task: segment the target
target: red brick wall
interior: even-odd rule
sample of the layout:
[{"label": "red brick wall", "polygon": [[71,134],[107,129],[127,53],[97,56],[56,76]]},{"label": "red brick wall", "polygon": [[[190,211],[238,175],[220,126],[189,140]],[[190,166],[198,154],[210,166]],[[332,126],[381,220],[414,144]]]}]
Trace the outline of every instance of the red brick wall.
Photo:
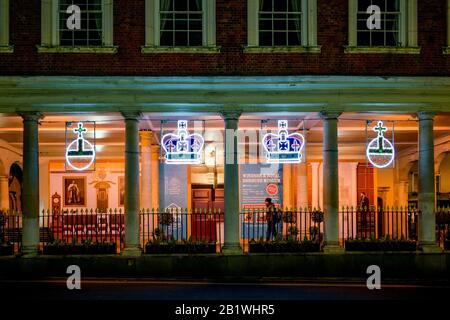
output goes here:
[{"label": "red brick wall", "polygon": [[322,54],[244,54],[242,48],[246,43],[246,21],[247,11],[246,0],[217,0],[217,44],[222,46],[222,52],[218,54],[140,54],[140,48],[144,43],[144,0],[114,0],[114,43],[120,47],[117,55],[73,54],[37,54],[36,44],[40,44],[40,0],[13,0],[11,4],[11,43],[15,45],[15,54],[0,54],[0,75],[7,75],[249,75],[421,75],[446,76],[450,75],[450,55],[446,56],[442,54],[442,47],[446,45],[446,0],[419,0],[418,35],[419,44],[422,48],[422,55],[389,55],[345,54],[343,46],[347,44],[347,0],[318,0],[318,44],[322,46]]}]

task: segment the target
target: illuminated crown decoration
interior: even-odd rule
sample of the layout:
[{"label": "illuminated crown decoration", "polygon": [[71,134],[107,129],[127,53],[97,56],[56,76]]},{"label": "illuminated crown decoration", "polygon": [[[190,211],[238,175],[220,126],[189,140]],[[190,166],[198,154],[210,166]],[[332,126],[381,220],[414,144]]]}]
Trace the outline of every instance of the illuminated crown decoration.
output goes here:
[{"label": "illuminated crown decoration", "polygon": [[383,168],[387,167],[393,163],[395,156],[395,150],[393,144],[389,140],[384,137],[384,132],[387,131],[387,128],[383,126],[383,122],[379,121],[377,126],[373,130],[379,135],[368,144],[366,152],[368,160],[374,167],[379,168]]},{"label": "illuminated crown decoration", "polygon": [[77,123],[77,128],[73,129],[73,132],[77,135],[77,139],[73,140],[67,147],[66,152],[66,161],[69,166],[74,170],[79,171],[83,171],[89,168],[93,163],[95,159],[95,148],[89,141],[84,138],[84,135],[88,130],[84,127],[82,122]]},{"label": "illuminated crown decoration", "polygon": [[198,133],[189,134],[187,130],[187,120],[179,120],[177,126],[178,128],[176,132],[164,135],[161,140],[161,144],[165,152],[166,164],[201,164],[201,155],[204,145],[204,138]]},{"label": "illuminated crown decoration", "polygon": [[268,133],[263,138],[263,146],[265,150],[267,161],[269,163],[300,163],[302,156],[301,152],[304,146],[304,137],[299,133],[288,133],[288,121],[284,120],[278,120],[278,134]]}]

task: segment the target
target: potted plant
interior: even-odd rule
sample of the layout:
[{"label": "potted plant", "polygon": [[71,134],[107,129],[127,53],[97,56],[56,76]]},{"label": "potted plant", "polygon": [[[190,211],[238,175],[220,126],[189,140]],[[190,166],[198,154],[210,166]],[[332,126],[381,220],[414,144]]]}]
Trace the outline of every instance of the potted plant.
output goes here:
[{"label": "potted plant", "polygon": [[297,216],[295,212],[290,211],[286,211],[281,213],[283,222],[289,224],[296,224],[297,218]]},{"label": "potted plant", "polygon": [[448,231],[446,237],[444,241],[444,250],[450,250],[450,231]]},{"label": "potted plant", "polygon": [[4,242],[2,238],[0,236],[0,256],[5,256],[14,255],[14,246],[13,244]]},{"label": "potted plant", "polygon": [[311,217],[312,221],[319,224],[324,221],[324,215],[323,211],[317,210],[313,210],[311,213]]},{"label": "potted plant", "polygon": [[353,239],[349,239],[345,241],[345,247],[346,251],[416,251],[416,242],[411,240],[407,240],[403,237],[400,239],[391,239],[389,235],[387,235],[386,238],[380,239],[378,240],[373,237],[364,239],[358,239],[360,238]]}]

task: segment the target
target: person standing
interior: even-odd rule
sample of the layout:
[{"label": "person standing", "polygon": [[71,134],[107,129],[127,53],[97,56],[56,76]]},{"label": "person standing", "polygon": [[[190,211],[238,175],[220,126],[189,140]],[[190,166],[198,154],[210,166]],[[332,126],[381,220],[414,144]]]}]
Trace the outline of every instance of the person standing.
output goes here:
[{"label": "person standing", "polygon": [[276,238],[277,234],[278,212],[278,210],[272,202],[272,198],[266,198],[265,201],[266,210],[267,230],[266,237],[266,241],[269,241]]},{"label": "person standing", "polygon": [[362,237],[365,238],[367,237],[368,233],[367,234],[368,223],[367,223],[369,211],[370,202],[365,192],[361,192],[360,203],[361,224]]}]

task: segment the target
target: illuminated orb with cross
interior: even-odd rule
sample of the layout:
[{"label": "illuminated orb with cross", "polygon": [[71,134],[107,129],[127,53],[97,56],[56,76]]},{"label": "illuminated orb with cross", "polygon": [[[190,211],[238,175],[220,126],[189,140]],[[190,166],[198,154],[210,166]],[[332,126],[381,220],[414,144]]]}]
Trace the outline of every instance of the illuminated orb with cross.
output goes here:
[{"label": "illuminated orb with cross", "polygon": [[372,128],[377,133],[377,137],[370,141],[367,147],[366,154],[369,161],[374,167],[379,168],[385,168],[391,165],[395,158],[395,150],[393,144],[389,140],[385,138],[384,134],[387,130],[382,121],[379,121],[376,127]]},{"label": "illuminated orb with cross", "polygon": [[263,147],[265,151],[266,157],[268,163],[300,163],[302,160],[302,156],[301,152],[304,147],[304,137],[299,133],[288,133],[288,120],[278,120],[278,134],[270,133],[266,134],[263,138]]},{"label": "illuminated orb with cross", "polygon": [[92,165],[95,160],[96,155],[94,146],[90,142],[84,138],[84,134],[88,131],[84,126],[83,122],[79,122],[76,127],[73,131],[77,137],[66,147],[66,162],[68,166],[72,169],[76,171],[83,171],[89,169]]},{"label": "illuminated orb with cross", "polygon": [[161,145],[165,153],[165,159],[167,164],[201,164],[201,155],[204,145],[204,139],[200,134],[194,133],[189,135],[187,121],[185,120],[179,120],[177,124],[177,130],[176,132],[164,135],[161,140]]}]

